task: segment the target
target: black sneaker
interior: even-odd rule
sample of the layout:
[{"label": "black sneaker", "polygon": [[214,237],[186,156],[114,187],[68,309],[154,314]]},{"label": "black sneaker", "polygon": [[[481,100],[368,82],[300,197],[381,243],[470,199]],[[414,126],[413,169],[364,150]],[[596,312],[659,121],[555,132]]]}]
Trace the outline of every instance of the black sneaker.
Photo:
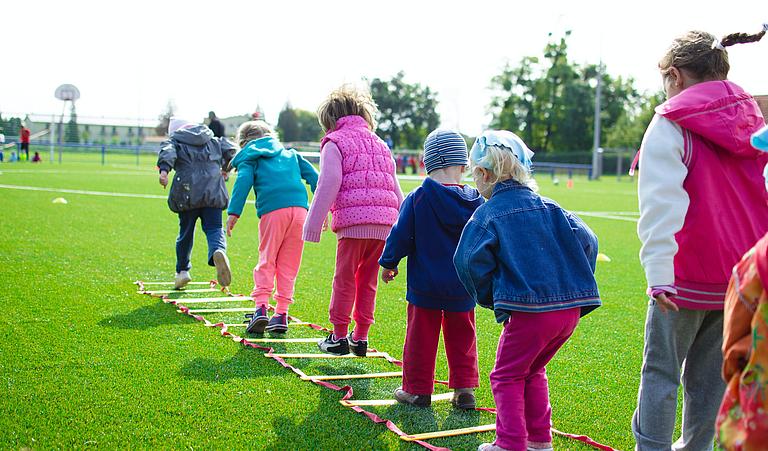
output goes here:
[{"label": "black sneaker", "polygon": [[273,333],[286,333],[288,329],[288,321],[287,314],[274,314],[270,319],[266,327],[266,331]]},{"label": "black sneaker", "polygon": [[352,353],[356,355],[361,357],[365,357],[367,353],[367,348],[368,344],[367,340],[357,340],[357,341],[353,339],[353,333],[349,333],[348,339],[349,347]]},{"label": "black sneaker", "polygon": [[267,308],[263,306],[258,308],[257,308],[253,314],[250,314],[250,320],[245,330],[249,333],[262,334],[267,326],[269,319],[267,316]]},{"label": "black sneaker", "polygon": [[318,342],[318,346],[320,350],[326,353],[338,355],[345,355],[350,353],[348,341],[346,337],[339,339],[335,339],[334,335],[332,332],[327,338]]}]

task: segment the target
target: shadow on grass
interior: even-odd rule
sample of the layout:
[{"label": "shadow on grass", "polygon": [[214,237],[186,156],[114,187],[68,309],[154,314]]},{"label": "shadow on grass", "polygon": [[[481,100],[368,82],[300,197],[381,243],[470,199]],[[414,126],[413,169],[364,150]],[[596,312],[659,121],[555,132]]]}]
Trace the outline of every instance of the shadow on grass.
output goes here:
[{"label": "shadow on grass", "polygon": [[193,318],[176,313],[173,307],[160,301],[146,306],[138,308],[128,313],[115,315],[103,319],[98,324],[103,327],[110,327],[123,329],[144,330],[160,326],[189,324],[196,321]]},{"label": "shadow on grass", "polygon": [[180,375],[186,379],[210,382],[225,382],[232,379],[255,379],[284,374],[288,374],[286,369],[273,360],[263,357],[265,351],[243,347],[229,359],[220,360],[208,358],[196,358],[189,361],[180,371]]},{"label": "shadow on grass", "polygon": [[[316,409],[297,421],[297,416],[284,416],[276,417],[273,421],[273,427],[277,438],[271,443],[266,446],[266,450],[276,450],[297,449],[304,450],[327,449],[328,444],[334,444],[337,449],[352,449],[356,448],[373,450],[382,449],[389,449],[387,442],[381,439],[382,434],[389,434],[388,430],[381,425],[375,425],[356,412],[341,406],[339,402],[343,396],[343,392],[339,392],[324,388],[319,391],[319,397]],[[362,386],[354,389],[357,398],[364,390]]]}]

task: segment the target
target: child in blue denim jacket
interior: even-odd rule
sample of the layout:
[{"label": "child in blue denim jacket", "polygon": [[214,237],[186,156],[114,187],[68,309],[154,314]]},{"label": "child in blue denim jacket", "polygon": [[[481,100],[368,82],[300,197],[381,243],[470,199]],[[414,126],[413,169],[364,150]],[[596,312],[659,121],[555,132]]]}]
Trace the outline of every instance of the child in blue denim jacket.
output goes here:
[{"label": "child in blue denim jacket", "polygon": [[478,190],[488,201],[477,209],[462,233],[454,258],[454,263],[459,277],[468,292],[481,306],[494,310],[497,322],[505,324],[498,345],[495,367],[490,376],[497,412],[495,444],[482,444],[479,450],[551,450],[551,412],[545,366],[572,334],[581,317],[601,305],[594,274],[597,251],[597,237],[578,217],[564,210],[556,202],[536,195],[537,186],[531,176],[531,158],[533,154],[519,137],[508,131],[485,131],[476,141],[470,153],[470,161]]}]

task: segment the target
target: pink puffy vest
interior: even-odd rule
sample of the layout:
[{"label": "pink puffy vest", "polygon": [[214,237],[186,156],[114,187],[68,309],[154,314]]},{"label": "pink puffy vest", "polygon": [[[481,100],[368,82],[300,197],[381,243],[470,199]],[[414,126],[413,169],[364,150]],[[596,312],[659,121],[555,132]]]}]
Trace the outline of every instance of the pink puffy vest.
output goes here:
[{"label": "pink puffy vest", "polygon": [[331,228],[335,232],[344,228],[360,225],[383,225],[392,226],[398,217],[399,209],[395,184],[395,164],[390,150],[382,140],[370,131],[364,118],[357,116],[346,116],[339,119],[334,130],[326,134],[322,141],[321,146],[328,141],[334,142],[339,149],[342,157],[342,180],[340,190],[331,208],[332,218]]},{"label": "pink puffy vest", "polygon": [[657,108],[656,112],[682,127],[684,142],[684,162],[689,170],[683,186],[688,194],[690,201],[683,228],[674,236],[679,247],[674,260],[675,284],[679,294],[673,298],[680,307],[707,310],[722,309],[724,297],[733,267],[747,250],[768,231],[768,205],[762,170],[768,160],[768,156],[752,148],[749,142],[750,135],[765,124],[754,98],[730,81],[712,81],[697,84],[686,89]]}]

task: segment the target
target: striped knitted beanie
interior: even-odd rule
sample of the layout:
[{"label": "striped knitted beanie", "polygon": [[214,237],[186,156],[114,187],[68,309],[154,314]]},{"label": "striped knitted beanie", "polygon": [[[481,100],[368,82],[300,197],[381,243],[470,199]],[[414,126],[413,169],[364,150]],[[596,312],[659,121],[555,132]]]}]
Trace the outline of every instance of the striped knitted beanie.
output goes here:
[{"label": "striped knitted beanie", "polygon": [[465,166],[468,164],[467,149],[466,143],[461,135],[457,131],[442,129],[438,129],[431,132],[427,137],[424,143],[424,155],[423,159],[426,171],[428,174],[434,170],[454,166]]}]

